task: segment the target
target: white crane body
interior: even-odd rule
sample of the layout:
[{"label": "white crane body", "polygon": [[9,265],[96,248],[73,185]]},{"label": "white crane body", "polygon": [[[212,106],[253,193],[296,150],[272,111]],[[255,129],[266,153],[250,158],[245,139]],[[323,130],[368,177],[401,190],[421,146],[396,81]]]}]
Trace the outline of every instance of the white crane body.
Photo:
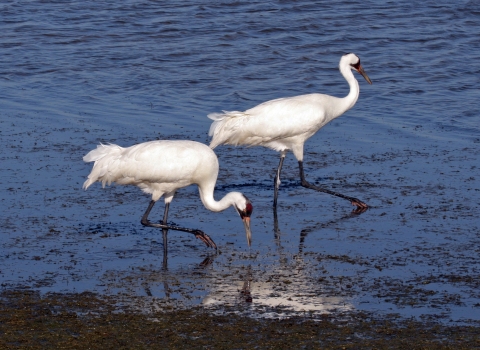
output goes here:
[{"label": "white crane body", "polygon": [[213,137],[210,147],[214,148],[221,144],[255,146],[264,146],[280,152],[287,150],[292,150],[297,160],[303,160],[303,144],[321,128],[339,115],[335,108],[328,108],[324,106],[336,106],[335,101],[340,99],[336,97],[316,93],[277,99],[265,102],[244,112],[234,111],[224,111],[224,113],[212,113],[207,116],[214,121],[210,128],[209,135]]},{"label": "white crane body", "polygon": [[[219,169],[219,165],[217,157],[211,148],[198,142],[185,140],[158,140],[143,143],[124,148],[114,144],[101,144],[82,158],[86,162],[94,162],[94,166],[83,186],[85,190],[95,182],[101,182],[103,187],[107,184],[116,183],[122,185],[134,185],[138,187],[144,192],[152,196],[152,201],[142,220],[143,225],[184,231],[196,234],[200,231],[203,236],[198,238],[202,239],[206,237],[209,246],[211,239],[201,231],[174,227],[166,225],[168,207],[178,189],[194,184],[198,186],[201,200],[205,207],[210,210],[216,212],[222,211],[233,205],[244,222],[248,243],[251,243],[250,216],[253,208],[249,200],[241,192],[231,192],[227,194],[218,202],[214,199],[214,191]],[[160,224],[153,224],[148,221],[147,217],[155,202],[163,196],[166,204],[164,218],[164,222]]]},{"label": "white crane body", "polygon": [[84,185],[85,189],[97,181],[102,182],[102,186],[109,185],[113,182],[122,185],[136,185],[146,193],[152,195],[152,200],[157,201],[165,194],[165,202],[171,202],[173,195],[177,189],[194,184],[204,188],[216,182],[219,167],[218,160],[215,154],[208,146],[192,141],[179,141],[159,140],[146,142],[125,148],[112,144],[98,146],[84,157],[85,162],[95,162],[93,169]]},{"label": "white crane body", "polygon": [[357,70],[371,84],[370,80],[360,64],[360,59],[354,54],[347,54],[342,57],[339,64],[340,71],[348,83],[350,88],[348,95],[342,98],[315,93],[271,100],[260,104],[243,112],[237,111],[223,111],[223,113],[212,113],[207,116],[213,121],[208,134],[213,138],[210,145],[212,149],[222,144],[238,146],[263,146],[282,153],[275,181],[274,207],[276,207],[278,188],[280,184],[280,173],[286,152],[291,149],[298,161],[302,186],[310,188],[350,200],[355,205],[363,210],[367,208],[366,204],[355,198],[347,196],[309,184],[305,179],[303,171],[304,143],[319,130],[328,123],[341,115],[354,106],[359,96],[359,85],[351,70]]}]

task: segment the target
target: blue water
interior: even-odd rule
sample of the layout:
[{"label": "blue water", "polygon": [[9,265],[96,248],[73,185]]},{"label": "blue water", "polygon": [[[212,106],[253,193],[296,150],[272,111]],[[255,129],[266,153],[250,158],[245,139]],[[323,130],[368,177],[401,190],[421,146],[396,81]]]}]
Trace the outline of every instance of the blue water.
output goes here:
[{"label": "blue water", "polygon": [[[0,280],[5,289],[21,286],[48,291],[90,291],[116,293],[128,287],[111,282],[122,276],[132,278],[136,267],[164,277],[152,280],[149,293],[166,300],[162,282],[175,277],[184,288],[183,302],[200,303],[208,293],[218,295],[212,286],[243,281],[247,264],[258,290],[259,307],[264,299],[258,283],[300,268],[304,272],[288,277],[293,282],[276,291],[286,298],[300,290],[319,296],[316,305],[335,296],[346,299],[343,309],[396,312],[403,316],[436,317],[448,321],[479,319],[478,265],[480,188],[479,157],[480,3],[473,1],[386,2],[382,1],[315,2],[301,1],[254,2],[46,1],[4,1],[0,6],[0,142],[0,201],[3,209],[0,219]],[[279,202],[279,224],[275,231],[271,207],[273,178],[279,155],[269,150],[222,147],[216,149],[221,165],[217,198],[232,190],[244,191],[255,205],[252,220],[254,244],[250,252],[246,246],[241,224],[233,210],[214,214],[203,208],[194,187],[179,192],[172,205],[171,220],[185,226],[201,228],[213,237],[224,253],[200,273],[195,266],[212,252],[180,233],[170,233],[168,271],[162,270],[162,237],[138,224],[149,199],[135,188],[94,186],[85,193],[80,188],[91,167],[81,157],[100,142],[113,142],[125,146],[153,139],[193,139],[208,144],[209,113],[224,110],[245,110],[269,99],[315,92],[344,96],[349,88],[338,70],[338,61],[345,52],[356,52],[373,83],[369,85],[358,75],[361,95],[355,107],[323,129],[306,143],[305,157],[307,177],[367,201],[373,208],[360,216],[349,217],[350,205],[339,200],[297,187],[297,165],[291,153],[285,162]],[[403,300],[410,284],[422,298]],[[129,288],[132,294],[143,293],[140,281]]]}]

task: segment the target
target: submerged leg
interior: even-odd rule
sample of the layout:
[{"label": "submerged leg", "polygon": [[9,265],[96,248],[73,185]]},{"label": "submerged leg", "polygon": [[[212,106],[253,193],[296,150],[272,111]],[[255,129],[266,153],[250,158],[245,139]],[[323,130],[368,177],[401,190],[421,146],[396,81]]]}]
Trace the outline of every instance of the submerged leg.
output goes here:
[{"label": "submerged leg", "polygon": [[277,243],[279,243],[280,233],[278,221],[278,216],[276,208],[273,209],[274,223],[274,237]]},{"label": "submerged leg", "polygon": [[343,198],[350,201],[353,205],[357,206],[357,208],[354,212],[361,213],[368,209],[368,205],[365,203],[356,198],[347,196],[327,189],[315,186],[306,181],[303,168],[303,161],[299,161],[299,168],[300,172],[301,184],[304,187],[312,189],[342,198]]},{"label": "submerged leg", "polygon": [[274,199],[273,206],[275,210],[277,206],[278,193],[279,189],[281,183],[280,178],[281,171],[286,154],[286,151],[282,151],[280,156],[280,160],[279,165],[277,169],[276,175],[274,181]]},{"label": "submerged leg", "polygon": [[[168,214],[168,206],[166,203],[166,208],[164,214],[164,221],[161,223],[152,223],[148,220],[148,216],[154,205],[155,201],[152,200],[150,203],[141,220],[142,225],[151,227],[181,231],[193,234],[197,238],[203,241],[208,247],[217,248],[217,247],[213,240],[206,234],[200,230],[196,229],[183,228],[183,227],[168,225],[166,221]],[[166,231],[164,234],[164,245],[166,242]]]}]

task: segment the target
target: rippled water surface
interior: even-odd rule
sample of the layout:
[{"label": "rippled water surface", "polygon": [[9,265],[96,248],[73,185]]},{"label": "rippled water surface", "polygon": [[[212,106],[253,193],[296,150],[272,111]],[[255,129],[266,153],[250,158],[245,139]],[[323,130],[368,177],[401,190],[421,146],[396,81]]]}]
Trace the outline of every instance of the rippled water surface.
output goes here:
[{"label": "rippled water surface", "polygon": [[[362,310],[453,322],[480,319],[479,147],[480,11],[479,2],[452,1],[395,2],[373,1],[320,2],[298,1],[255,2],[55,1],[2,1],[0,28],[0,153],[0,200],[2,208],[0,219],[0,282],[3,288],[28,288],[45,292],[94,292],[119,295],[145,309],[199,304],[214,311],[227,305],[255,317]],[[291,153],[285,160],[277,219],[272,212],[273,182],[279,154],[264,148],[217,147],[221,167],[216,199],[233,190],[244,192],[254,202],[252,249],[247,248],[241,222],[232,208],[222,213],[211,213],[202,206],[195,186],[179,191],[170,208],[170,219],[177,224],[202,229],[216,241],[222,253],[217,255],[183,232],[169,232],[169,258],[164,260],[161,233],[139,224],[150,198],[134,187],[80,188],[92,167],[81,158],[100,142],[126,146],[154,139],[190,139],[208,143],[209,113],[224,110],[244,110],[270,99],[316,92],[345,97],[349,87],[338,70],[338,61],[345,52],[356,52],[374,84],[368,85],[358,73],[361,94],[356,106],[313,136],[305,145],[305,167],[308,180],[365,200],[372,208],[360,215],[352,215],[349,202],[299,187],[296,161]],[[151,215],[161,217],[161,203]],[[246,292],[252,293],[252,303],[245,303]]]}]

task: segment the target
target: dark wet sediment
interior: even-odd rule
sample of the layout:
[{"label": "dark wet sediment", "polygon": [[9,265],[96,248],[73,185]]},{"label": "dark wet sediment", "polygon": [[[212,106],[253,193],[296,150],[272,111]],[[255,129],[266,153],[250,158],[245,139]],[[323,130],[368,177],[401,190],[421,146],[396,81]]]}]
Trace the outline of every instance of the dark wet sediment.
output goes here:
[{"label": "dark wet sediment", "polygon": [[232,314],[214,315],[198,308],[179,311],[167,311],[145,314],[117,309],[114,298],[100,298],[92,293],[70,294],[51,294],[40,297],[38,293],[28,291],[2,292],[0,300],[0,348],[5,349],[23,348],[36,349],[54,348],[71,349],[156,349],[160,348],[177,349],[189,348],[196,349],[210,348],[215,349],[247,348],[270,349],[278,348],[367,349],[472,349],[480,346],[480,329],[478,324],[467,326],[445,326],[434,323],[399,319],[394,316],[378,318],[369,313],[356,312],[333,316],[327,315],[320,319],[309,320],[308,316],[285,319],[257,320]]}]

